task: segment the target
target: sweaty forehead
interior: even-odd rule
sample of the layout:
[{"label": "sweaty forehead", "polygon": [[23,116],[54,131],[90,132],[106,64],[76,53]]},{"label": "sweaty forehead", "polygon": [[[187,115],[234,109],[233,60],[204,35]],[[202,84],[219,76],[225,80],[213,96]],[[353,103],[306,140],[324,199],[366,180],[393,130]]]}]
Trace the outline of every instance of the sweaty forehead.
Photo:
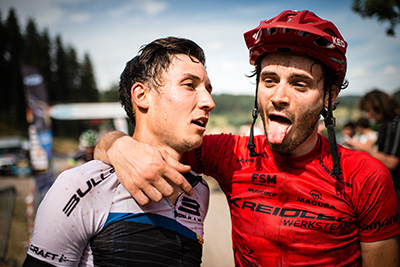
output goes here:
[{"label": "sweaty forehead", "polygon": [[208,74],[203,64],[195,58],[184,54],[178,54],[171,58],[171,63],[168,69],[165,71],[164,76],[165,79],[175,80],[176,81],[184,79],[191,79],[197,82],[203,82],[207,84],[211,87],[209,79]]},{"label": "sweaty forehead", "polygon": [[271,53],[264,57],[261,63],[261,72],[266,69],[283,69],[287,71],[298,72],[305,72],[313,76],[316,80],[320,79],[323,73],[322,66],[318,62],[311,58],[307,56],[303,55],[298,55],[287,53]]}]

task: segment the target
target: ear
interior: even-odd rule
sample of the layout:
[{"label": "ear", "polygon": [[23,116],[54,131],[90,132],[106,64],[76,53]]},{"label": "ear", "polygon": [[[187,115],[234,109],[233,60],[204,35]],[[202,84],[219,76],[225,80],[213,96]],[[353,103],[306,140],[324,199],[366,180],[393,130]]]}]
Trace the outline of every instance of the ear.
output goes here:
[{"label": "ear", "polygon": [[[331,102],[332,106],[333,106],[337,98],[339,93],[339,89],[338,87],[334,85],[331,89]],[[325,108],[328,108],[329,104],[329,92],[326,92],[325,95],[324,104]]]},{"label": "ear", "polygon": [[138,82],[136,82],[131,88],[131,98],[134,106],[135,106],[139,107],[137,108],[148,109],[149,106],[148,95],[149,90],[148,90],[147,86],[142,83]]}]

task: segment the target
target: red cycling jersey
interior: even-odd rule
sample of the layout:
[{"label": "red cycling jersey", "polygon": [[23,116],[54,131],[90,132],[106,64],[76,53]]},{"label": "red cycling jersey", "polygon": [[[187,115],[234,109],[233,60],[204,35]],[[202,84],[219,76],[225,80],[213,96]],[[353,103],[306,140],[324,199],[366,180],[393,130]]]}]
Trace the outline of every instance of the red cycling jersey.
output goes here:
[{"label": "red cycling jersey", "polygon": [[217,179],[228,200],[231,213],[233,246],[236,266],[292,266],[296,265],[339,266],[349,265],[356,266],[361,264],[360,242],[374,242],[392,237],[400,233],[397,221],[398,206],[391,176],[387,168],[379,161],[365,153],[351,150],[338,146],[344,177],[337,179],[331,174],[332,162],[327,139],[321,135],[316,147],[306,155],[295,157],[287,155],[279,155],[269,149],[264,136],[255,136],[255,142],[259,155],[251,158],[247,149],[248,137],[224,134],[204,136],[202,147],[185,155],[185,162],[190,164],[195,171],[204,173]]}]

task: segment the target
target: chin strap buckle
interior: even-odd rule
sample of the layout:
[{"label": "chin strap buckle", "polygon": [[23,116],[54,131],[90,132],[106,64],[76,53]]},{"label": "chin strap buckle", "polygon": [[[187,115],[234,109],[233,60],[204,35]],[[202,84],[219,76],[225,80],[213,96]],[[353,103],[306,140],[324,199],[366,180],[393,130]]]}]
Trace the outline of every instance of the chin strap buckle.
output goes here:
[{"label": "chin strap buckle", "polygon": [[254,126],[256,122],[259,112],[257,108],[253,108],[252,113],[253,121],[251,126],[250,131],[249,139],[247,147],[250,153],[250,157],[257,157],[258,155],[255,150],[254,137]]}]

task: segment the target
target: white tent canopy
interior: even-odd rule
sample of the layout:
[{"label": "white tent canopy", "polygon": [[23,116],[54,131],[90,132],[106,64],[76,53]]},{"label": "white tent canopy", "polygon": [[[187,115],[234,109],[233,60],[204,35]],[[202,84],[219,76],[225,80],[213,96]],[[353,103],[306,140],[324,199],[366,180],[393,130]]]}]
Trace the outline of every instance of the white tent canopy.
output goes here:
[{"label": "white tent canopy", "polygon": [[127,116],[125,111],[118,102],[107,102],[103,103],[81,103],[59,104],[50,107],[50,117],[57,120],[80,120],[103,119],[113,119],[115,129],[128,133]]}]

